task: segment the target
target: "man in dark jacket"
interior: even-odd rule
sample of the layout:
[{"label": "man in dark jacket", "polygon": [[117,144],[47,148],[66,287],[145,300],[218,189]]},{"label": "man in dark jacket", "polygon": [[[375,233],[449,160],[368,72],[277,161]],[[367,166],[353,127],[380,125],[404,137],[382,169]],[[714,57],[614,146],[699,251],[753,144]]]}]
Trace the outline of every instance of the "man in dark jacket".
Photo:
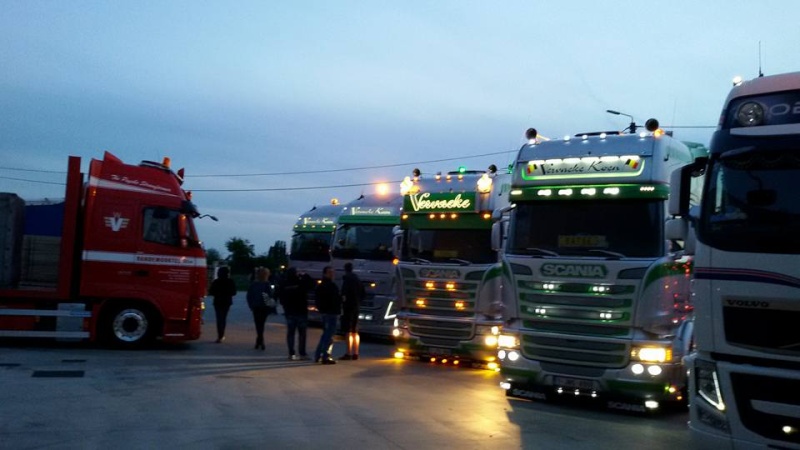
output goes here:
[{"label": "man in dark jacket", "polygon": [[[314,287],[314,281],[305,273],[298,275],[296,268],[290,266],[283,281],[279,284],[278,295],[285,314],[287,329],[286,337],[290,360],[307,360],[306,345],[308,317],[308,292]],[[297,353],[295,353],[295,337],[297,333],[299,340]]]},{"label": "man in dark jacket", "polygon": [[334,273],[332,266],[326,266],[323,270],[323,277],[315,292],[316,298],[316,306],[322,317],[323,331],[314,356],[316,361],[325,364],[335,364],[336,362],[330,355],[330,349],[336,329],[338,316],[341,314],[341,308],[342,302],[338,287],[333,281]]},{"label": "man in dark jacket", "polygon": [[235,283],[229,276],[229,271],[228,267],[220,267],[217,273],[217,277],[212,283],[209,290],[209,295],[213,297],[213,304],[215,312],[217,332],[218,337],[215,343],[220,343],[224,341],[228,313],[232,304],[232,298],[236,295],[237,291]]},{"label": "man in dark jacket", "polygon": [[344,265],[345,272],[342,283],[343,311],[341,321],[342,331],[346,334],[348,343],[347,352],[340,360],[357,360],[359,356],[360,337],[358,333],[358,319],[361,304],[365,296],[365,291],[360,279],[353,271],[353,264],[349,262]]}]

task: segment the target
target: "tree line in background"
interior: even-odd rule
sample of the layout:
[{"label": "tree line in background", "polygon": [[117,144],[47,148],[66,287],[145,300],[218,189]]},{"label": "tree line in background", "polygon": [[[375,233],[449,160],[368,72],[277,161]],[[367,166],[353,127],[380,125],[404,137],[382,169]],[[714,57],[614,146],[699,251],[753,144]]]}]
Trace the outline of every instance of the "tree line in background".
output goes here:
[{"label": "tree line in background", "polygon": [[279,273],[284,267],[288,266],[288,255],[285,241],[279,240],[272,245],[267,252],[260,255],[256,255],[254,245],[249,242],[249,240],[239,237],[232,237],[225,244],[226,248],[229,253],[227,257],[223,258],[219,250],[212,248],[206,250],[207,261],[208,267],[212,268],[218,265],[225,265],[230,267],[232,275],[244,276],[248,276],[253,273],[254,268],[259,267],[266,267],[270,269],[273,274]]}]

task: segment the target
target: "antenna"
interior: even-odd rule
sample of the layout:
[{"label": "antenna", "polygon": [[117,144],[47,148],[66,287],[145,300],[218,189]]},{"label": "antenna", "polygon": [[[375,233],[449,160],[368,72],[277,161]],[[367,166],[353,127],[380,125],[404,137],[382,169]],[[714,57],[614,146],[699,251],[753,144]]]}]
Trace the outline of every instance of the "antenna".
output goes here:
[{"label": "antenna", "polygon": [[759,77],[763,77],[764,76],[762,70],[762,58],[761,41],[759,41],[759,47],[758,45],[759,53],[759,64],[758,75]]},{"label": "antenna", "polygon": [[626,129],[630,130],[631,135],[636,133],[637,126],[635,122],[634,117],[628,114],[623,113],[618,111],[610,110],[606,110],[606,112],[615,115],[622,115],[628,117],[631,121],[629,127]]}]

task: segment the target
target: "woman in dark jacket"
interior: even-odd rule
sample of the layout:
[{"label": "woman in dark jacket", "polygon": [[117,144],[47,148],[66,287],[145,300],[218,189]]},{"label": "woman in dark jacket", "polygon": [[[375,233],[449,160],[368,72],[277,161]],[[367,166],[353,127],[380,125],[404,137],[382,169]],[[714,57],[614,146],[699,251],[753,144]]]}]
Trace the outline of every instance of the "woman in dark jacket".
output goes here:
[{"label": "woman in dark jacket", "polygon": [[219,267],[217,277],[212,283],[209,290],[209,295],[213,297],[213,303],[216,319],[216,324],[218,337],[215,343],[221,343],[225,338],[225,333],[227,317],[229,311],[232,304],[232,299],[237,293],[235,282],[229,276],[229,269],[226,267]]},{"label": "woman in dark jacket", "polygon": [[264,339],[264,328],[269,314],[272,314],[277,312],[274,292],[269,281],[270,273],[269,269],[260,267],[256,269],[256,277],[249,287],[247,295],[247,301],[253,315],[256,329],[256,338],[255,349],[265,350]]}]

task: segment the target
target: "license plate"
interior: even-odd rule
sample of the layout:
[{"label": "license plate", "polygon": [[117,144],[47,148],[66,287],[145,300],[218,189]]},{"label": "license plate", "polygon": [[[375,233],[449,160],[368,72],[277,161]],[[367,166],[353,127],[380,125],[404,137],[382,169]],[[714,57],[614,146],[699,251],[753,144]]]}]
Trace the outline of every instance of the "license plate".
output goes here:
[{"label": "license plate", "polygon": [[432,355],[450,355],[452,350],[444,348],[439,348],[431,347],[433,348],[429,348],[429,353]]},{"label": "license plate", "polygon": [[564,377],[554,377],[554,383],[556,387],[561,387],[575,389],[596,390],[597,383],[592,380]]}]

